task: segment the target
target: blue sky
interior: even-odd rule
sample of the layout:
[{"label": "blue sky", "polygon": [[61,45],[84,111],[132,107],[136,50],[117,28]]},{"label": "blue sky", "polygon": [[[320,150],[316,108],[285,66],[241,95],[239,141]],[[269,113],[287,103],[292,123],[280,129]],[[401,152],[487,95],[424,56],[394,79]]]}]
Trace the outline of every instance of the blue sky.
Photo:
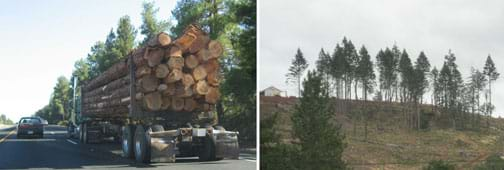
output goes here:
[{"label": "blue sky", "polygon": [[[97,41],[104,41],[112,27],[116,28],[120,17],[128,14],[137,30],[141,24],[142,1],[124,0],[111,0],[103,1],[93,0],[81,1],[49,0],[47,1],[3,1],[0,7],[0,114],[5,114],[16,122],[20,117],[31,115],[49,102],[50,95],[58,77],[62,75],[69,78],[73,69],[73,65],[76,60],[86,57],[92,45]],[[176,4],[176,0],[160,1],[155,1],[156,7],[160,8],[158,15],[159,19],[170,19],[172,10]],[[137,41],[144,37],[137,35]]]}]

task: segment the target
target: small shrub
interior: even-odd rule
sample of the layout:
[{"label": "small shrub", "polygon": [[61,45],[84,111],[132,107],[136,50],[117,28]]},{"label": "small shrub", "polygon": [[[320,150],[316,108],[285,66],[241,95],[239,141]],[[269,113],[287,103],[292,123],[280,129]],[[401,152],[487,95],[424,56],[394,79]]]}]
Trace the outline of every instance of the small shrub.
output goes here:
[{"label": "small shrub", "polygon": [[454,165],[442,160],[433,160],[435,161],[430,161],[428,165],[422,169],[426,170],[455,170],[455,165]]},{"label": "small shrub", "polygon": [[478,170],[500,170],[504,169],[504,161],[499,155],[495,154],[493,154],[486,159],[484,163],[476,168]]},{"label": "small shrub", "polygon": [[68,126],[69,122],[70,121],[64,120],[63,121],[59,121],[57,124],[57,125],[64,126]]}]

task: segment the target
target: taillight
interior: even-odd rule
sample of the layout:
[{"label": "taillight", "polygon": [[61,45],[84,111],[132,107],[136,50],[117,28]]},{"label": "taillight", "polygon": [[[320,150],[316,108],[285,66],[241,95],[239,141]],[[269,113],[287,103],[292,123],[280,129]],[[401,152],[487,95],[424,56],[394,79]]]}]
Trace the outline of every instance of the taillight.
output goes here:
[{"label": "taillight", "polygon": [[28,124],[21,124],[20,127],[23,128],[27,128],[31,126]]}]

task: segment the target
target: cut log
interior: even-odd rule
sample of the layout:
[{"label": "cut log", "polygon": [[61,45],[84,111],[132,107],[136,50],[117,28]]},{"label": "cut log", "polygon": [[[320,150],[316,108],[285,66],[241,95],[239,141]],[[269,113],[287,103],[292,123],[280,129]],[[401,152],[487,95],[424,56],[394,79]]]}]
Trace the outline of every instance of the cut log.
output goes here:
[{"label": "cut log", "polygon": [[205,112],[210,110],[210,105],[207,103],[199,103],[197,107],[198,110],[201,111]]},{"label": "cut log", "polygon": [[164,82],[167,83],[167,84],[176,82],[182,79],[183,75],[182,71],[178,69],[173,69],[175,70],[172,70],[168,76],[164,79]]},{"label": "cut log", "polygon": [[183,98],[175,97],[171,99],[173,100],[172,101],[171,106],[172,110],[177,111],[182,111],[184,107],[184,100]]},{"label": "cut log", "polygon": [[192,55],[190,55],[186,57],[185,60],[185,66],[190,69],[192,69],[196,68],[199,64],[199,62],[196,56]]},{"label": "cut log", "polygon": [[202,34],[196,35],[197,37],[195,41],[192,44],[189,49],[190,54],[191,53],[195,53],[199,51],[201,49],[207,48],[208,44],[210,41],[210,37],[207,35],[203,34],[203,32],[200,33]]},{"label": "cut log", "polygon": [[204,67],[207,73],[216,72],[218,71],[216,70],[218,70],[220,66],[218,60],[216,59],[210,59],[212,60],[208,60],[204,65]]},{"label": "cut log", "polygon": [[191,98],[186,98],[184,102],[184,109],[182,110],[186,111],[190,111],[189,112],[194,110],[197,106],[197,104],[195,100]]},{"label": "cut log", "polygon": [[129,76],[125,76],[125,77],[120,78],[109,83],[100,87],[94,89],[88,92],[86,92],[86,96],[91,97],[99,95],[103,95],[121,88],[128,85],[130,80]]},{"label": "cut log", "polygon": [[161,64],[157,66],[156,67],[155,72],[155,76],[158,78],[165,78],[169,73],[169,69],[167,65],[165,64]]},{"label": "cut log", "polygon": [[197,67],[193,70],[192,76],[193,75],[194,80],[198,81],[206,78],[207,74],[207,73],[203,65],[201,65]]},{"label": "cut log", "polygon": [[148,50],[148,54],[146,56],[147,62],[150,67],[152,67],[156,66],[160,64],[165,54],[165,51],[163,49],[159,49],[158,48],[154,49],[150,49]]},{"label": "cut log", "polygon": [[166,57],[182,57],[182,51],[180,47],[176,45],[172,46],[171,46],[169,50],[169,56]]},{"label": "cut log", "polygon": [[207,83],[212,86],[217,87],[219,86],[221,78],[220,74],[217,72],[210,72],[209,74],[208,72],[207,79]]},{"label": "cut log", "polygon": [[162,98],[160,93],[158,92],[152,92],[154,93],[149,93],[144,96],[144,98],[143,98],[146,109],[152,111],[157,111],[161,109],[162,102]]},{"label": "cut log", "polygon": [[208,92],[208,86],[205,80],[201,80],[199,81],[198,81],[194,87],[194,92],[195,90],[196,94],[202,95],[206,95]]},{"label": "cut log", "polygon": [[136,92],[135,99],[138,100],[142,100],[144,96],[144,93],[138,92],[137,94]]},{"label": "cut log", "polygon": [[205,49],[202,49],[198,51],[196,55],[197,55],[197,59],[198,59],[200,63],[206,62],[207,61],[211,58],[209,50]]},{"label": "cut log", "polygon": [[84,91],[89,91],[109,83],[110,82],[115,80],[128,74],[127,63],[124,61],[126,60],[122,60],[117,63],[113,65],[107,70],[97,77],[86,84],[83,88]]},{"label": "cut log", "polygon": [[148,75],[152,73],[152,69],[150,67],[146,66],[142,66],[138,68],[135,74],[136,78],[140,78],[146,75]]},{"label": "cut log", "polygon": [[218,88],[210,87],[208,88],[208,92],[205,96],[205,101],[208,103],[212,104],[216,104],[220,96],[220,93]]},{"label": "cut log", "polygon": [[166,96],[174,96],[176,92],[176,87],[175,83],[169,83],[171,84],[167,84],[167,88],[164,92],[163,90],[163,95]]},{"label": "cut log", "polygon": [[217,41],[215,40],[211,40],[208,44],[208,49],[210,53],[210,58],[217,58],[221,56],[223,52],[223,48],[221,44]]},{"label": "cut log", "polygon": [[153,75],[149,75],[145,76],[140,79],[141,83],[141,85],[143,92],[151,92],[155,91],[158,87],[159,86],[159,82],[158,78],[157,78]]},{"label": "cut log", "polygon": [[197,35],[201,34],[202,30],[198,27],[194,25],[189,25],[185,30],[183,35],[176,40],[175,43],[176,44],[180,47],[182,48],[180,49],[184,52],[188,51],[189,48],[196,39],[197,37]]},{"label": "cut log", "polygon": [[176,94],[177,97],[181,97],[183,98],[188,97],[192,97],[194,93],[193,90],[192,86],[188,87],[184,87],[180,88],[180,92],[177,91]]},{"label": "cut log", "polygon": [[165,110],[169,109],[170,106],[172,101],[171,102],[171,97],[169,96],[164,96],[163,95],[162,100],[161,110]]},{"label": "cut log", "polygon": [[171,39],[169,35],[163,32],[161,32],[154,37],[149,40],[148,45],[148,46],[155,47],[163,47],[169,45],[171,43]]},{"label": "cut log", "polygon": [[177,69],[182,69],[184,65],[184,58],[182,57],[170,57],[168,61],[168,66],[170,70]]},{"label": "cut log", "polygon": [[191,74],[185,74],[183,75],[182,84],[183,84],[185,88],[189,87],[195,83],[195,82]]},{"label": "cut log", "polygon": [[169,87],[165,84],[160,84],[157,89],[157,91],[162,92],[163,92]]}]

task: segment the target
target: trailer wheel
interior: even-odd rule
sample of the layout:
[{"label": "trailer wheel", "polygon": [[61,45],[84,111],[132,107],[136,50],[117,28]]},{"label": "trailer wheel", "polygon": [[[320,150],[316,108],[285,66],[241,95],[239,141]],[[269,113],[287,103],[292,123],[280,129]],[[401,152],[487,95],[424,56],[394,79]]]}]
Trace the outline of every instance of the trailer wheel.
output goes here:
[{"label": "trailer wheel", "polygon": [[200,148],[199,153],[198,151],[199,161],[212,161],[216,160],[215,143],[213,137],[209,136],[206,136],[204,139],[202,144],[203,144]]},{"label": "trailer wheel", "polygon": [[159,132],[164,131],[164,127],[161,125],[153,125],[151,126],[152,132]]},{"label": "trailer wheel", "polygon": [[84,144],[88,144],[88,128],[87,123],[84,123],[83,126],[83,130],[82,128],[83,134],[82,141]]},{"label": "trailer wheel", "polygon": [[83,142],[83,123],[82,123],[78,126],[80,126],[79,131],[79,141],[82,142]]},{"label": "trailer wheel", "polygon": [[134,131],[134,126],[130,125],[126,125],[122,126],[122,145],[123,157],[129,158],[133,158],[134,156],[134,150],[133,152],[134,147],[133,143]]},{"label": "trailer wheel", "polygon": [[140,125],[139,124],[136,128],[135,133],[135,158],[137,162],[142,163],[149,163],[151,158],[150,151],[150,136],[147,134],[153,130],[149,127],[145,128],[148,130],[145,130],[144,126]]}]

